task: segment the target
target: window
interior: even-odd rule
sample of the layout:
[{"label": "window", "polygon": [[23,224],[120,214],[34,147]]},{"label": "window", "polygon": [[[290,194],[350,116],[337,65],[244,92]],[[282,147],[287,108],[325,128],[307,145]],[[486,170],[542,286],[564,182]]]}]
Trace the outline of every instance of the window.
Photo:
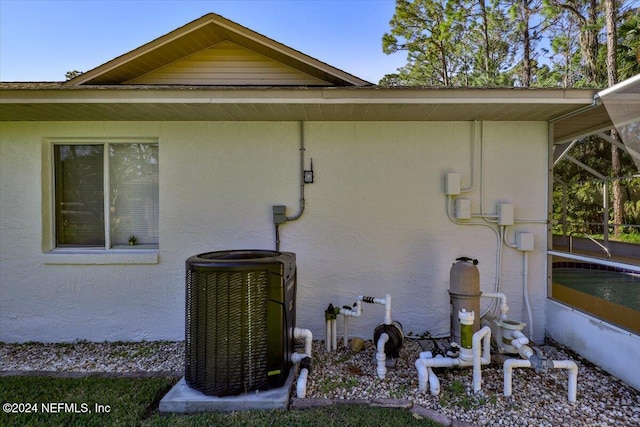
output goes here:
[{"label": "window", "polygon": [[158,185],[158,143],[109,142],[105,143],[57,143],[53,145],[54,169],[54,224],[55,246],[59,248],[99,248],[106,249],[129,248],[157,248],[159,237],[158,212],[159,208]]}]

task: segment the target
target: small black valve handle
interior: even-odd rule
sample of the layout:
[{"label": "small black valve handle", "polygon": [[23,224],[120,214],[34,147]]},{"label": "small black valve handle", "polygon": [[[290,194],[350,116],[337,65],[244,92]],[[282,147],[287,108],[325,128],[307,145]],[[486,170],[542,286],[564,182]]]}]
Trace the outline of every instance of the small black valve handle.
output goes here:
[{"label": "small black valve handle", "polygon": [[477,259],[473,259],[468,257],[460,257],[455,260],[457,261],[471,262],[475,265],[479,264]]}]

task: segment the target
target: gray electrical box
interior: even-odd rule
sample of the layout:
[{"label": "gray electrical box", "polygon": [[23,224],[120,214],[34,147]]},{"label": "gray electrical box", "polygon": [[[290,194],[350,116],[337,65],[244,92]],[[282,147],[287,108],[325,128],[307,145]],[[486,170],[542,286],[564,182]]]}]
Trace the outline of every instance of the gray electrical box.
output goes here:
[{"label": "gray electrical box", "polygon": [[283,223],[286,222],[286,206],[282,205],[274,205],[273,208],[273,221],[275,225],[278,225]]}]

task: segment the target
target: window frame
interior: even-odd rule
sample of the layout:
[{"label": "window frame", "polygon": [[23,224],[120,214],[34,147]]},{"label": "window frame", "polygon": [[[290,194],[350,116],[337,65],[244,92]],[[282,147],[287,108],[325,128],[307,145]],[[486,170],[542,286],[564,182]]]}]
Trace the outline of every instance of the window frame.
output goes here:
[{"label": "window frame", "polygon": [[[159,260],[159,235],[157,244],[149,244],[130,246],[112,245],[111,238],[110,185],[110,165],[109,146],[116,144],[157,144],[159,158],[159,138],[155,137],[55,137],[43,139],[42,150],[43,179],[42,192],[42,214],[43,218],[42,237],[42,250],[45,264],[157,264]],[[105,222],[104,226],[105,240],[104,246],[58,246],[56,235],[56,170],[54,149],[59,145],[100,145],[104,147],[103,163],[104,211]]]}]

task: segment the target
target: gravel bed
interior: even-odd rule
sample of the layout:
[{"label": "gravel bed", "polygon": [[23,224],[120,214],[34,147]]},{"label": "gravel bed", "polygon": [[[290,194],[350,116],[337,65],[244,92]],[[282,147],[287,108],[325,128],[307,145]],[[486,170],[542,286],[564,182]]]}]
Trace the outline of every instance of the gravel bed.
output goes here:
[{"label": "gravel bed", "polygon": [[[415,361],[421,351],[433,351],[433,341],[406,340],[394,369],[389,369],[384,380],[377,379],[375,356],[376,349],[372,341],[367,342],[365,351],[357,353],[339,344],[337,352],[327,353],[323,342],[314,342],[314,371],[308,376],[307,397],[342,399],[367,399],[376,398],[407,399],[415,404],[445,415],[451,420],[471,423],[481,426],[640,426],[640,392],[608,374],[572,352],[554,344],[538,346],[548,358],[555,360],[574,360],[578,366],[577,402],[569,403],[567,394],[568,376],[566,370],[554,369],[538,374],[532,369],[513,369],[512,396],[503,397],[503,371],[500,356],[492,355],[493,363],[482,368],[482,389],[477,394],[473,392],[472,368],[442,368],[434,370],[440,381],[441,391],[439,396],[433,396],[427,391],[419,391]],[[447,343],[440,343],[444,349]]]},{"label": "gravel bed", "polygon": [[96,372],[119,373],[146,372],[184,372],[184,343],[155,341],[151,342],[96,342],[78,341],[80,342],[50,344],[36,343],[14,344],[0,344],[0,371],[34,371],[57,372]]},{"label": "gravel bed", "polygon": [[[385,380],[377,379],[374,343],[367,341],[364,351],[356,352],[339,344],[338,350],[328,354],[323,341],[313,341],[313,369],[307,381],[307,398],[342,400],[394,399],[407,401],[448,417],[452,421],[466,422],[481,426],[640,426],[640,392],[613,377],[570,351],[552,343],[540,346],[546,356],[555,360],[573,359],[579,367],[577,403],[569,403],[567,397],[567,371],[554,369],[539,374],[531,369],[514,369],[513,374],[513,395],[507,398],[503,396],[503,381],[502,364],[496,361],[499,357],[493,355],[494,363],[482,368],[482,390],[477,394],[472,392],[472,368],[437,369],[436,374],[441,382],[441,392],[439,396],[419,391],[417,373],[414,363],[421,351],[432,350],[433,342],[406,339],[394,368],[388,369]],[[69,344],[0,344],[0,374],[4,371],[97,372],[121,373],[144,372],[183,372],[184,342],[101,343],[78,342]]]}]

